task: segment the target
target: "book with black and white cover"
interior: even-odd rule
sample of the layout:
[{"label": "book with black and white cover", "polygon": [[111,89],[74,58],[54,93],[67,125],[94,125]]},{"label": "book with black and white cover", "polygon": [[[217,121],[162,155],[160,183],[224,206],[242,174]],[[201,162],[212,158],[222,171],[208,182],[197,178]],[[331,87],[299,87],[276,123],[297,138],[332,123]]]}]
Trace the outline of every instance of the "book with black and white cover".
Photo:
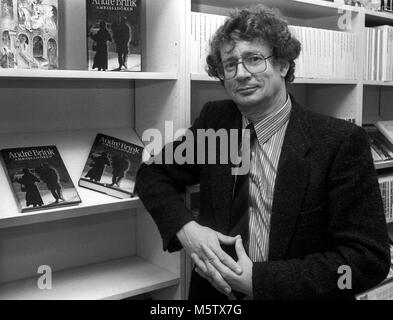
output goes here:
[{"label": "book with black and white cover", "polygon": [[392,145],[393,143],[393,121],[389,120],[391,121],[377,121],[375,125],[378,130],[387,138]]},{"label": "book with black and white cover", "polygon": [[25,212],[37,210],[51,209],[56,207],[79,204],[81,200],[58,150],[57,147],[53,146],[43,146],[2,149],[1,152],[3,165],[14,195],[16,199],[20,212]]},{"label": "book with black and white cover", "polygon": [[385,217],[387,222],[392,222],[393,220],[393,175],[391,174],[383,174],[378,176],[378,181],[382,199],[384,209]]},{"label": "book with black and white cover", "polygon": [[393,144],[378,130],[376,126],[371,124],[366,124],[368,125],[363,125],[363,129],[367,132],[369,139],[372,154],[374,162],[384,161],[393,159]]},{"label": "book with black and white cover", "polygon": [[142,162],[143,146],[122,140],[114,137],[99,133],[96,136],[81,176],[79,180],[79,186],[83,187],[113,196],[119,198],[130,198],[134,196],[134,191],[136,176],[138,170]]},{"label": "book with black and white cover", "polygon": [[0,64],[1,68],[22,69],[58,69],[58,8],[58,0],[2,0],[0,10],[0,29],[1,39]]},{"label": "book with black and white cover", "polygon": [[88,70],[109,71],[141,71],[142,48],[141,37],[141,0],[125,0],[121,1],[93,0],[86,0],[86,14],[87,36],[86,42],[87,46],[87,56]]}]

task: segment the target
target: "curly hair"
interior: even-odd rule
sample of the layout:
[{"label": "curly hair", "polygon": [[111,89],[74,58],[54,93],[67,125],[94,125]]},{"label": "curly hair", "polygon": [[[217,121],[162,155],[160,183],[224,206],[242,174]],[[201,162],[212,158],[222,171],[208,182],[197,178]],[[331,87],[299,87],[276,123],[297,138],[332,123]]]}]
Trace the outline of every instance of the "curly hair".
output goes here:
[{"label": "curly hair", "polygon": [[217,67],[221,60],[220,50],[223,44],[229,43],[233,43],[238,40],[249,41],[262,40],[272,47],[273,62],[282,65],[289,62],[289,68],[285,78],[286,84],[290,84],[294,79],[295,64],[294,60],[299,56],[301,49],[301,44],[291,33],[288,27],[288,23],[282,17],[280,13],[277,9],[269,9],[260,4],[242,9],[234,9],[221,27],[217,30],[210,43],[210,51],[206,59],[209,76],[218,78]]}]

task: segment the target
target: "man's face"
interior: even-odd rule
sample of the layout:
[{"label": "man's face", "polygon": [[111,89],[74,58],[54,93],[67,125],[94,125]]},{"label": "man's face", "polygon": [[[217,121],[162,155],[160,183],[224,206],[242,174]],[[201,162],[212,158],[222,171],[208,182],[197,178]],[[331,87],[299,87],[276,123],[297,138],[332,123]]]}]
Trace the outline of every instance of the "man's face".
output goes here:
[{"label": "man's face", "polygon": [[[267,69],[263,72],[251,75],[240,62],[237,67],[237,74],[233,79],[225,80],[224,85],[229,95],[239,108],[242,113],[256,113],[260,112],[262,108],[266,110],[279,99],[276,97],[285,90],[285,82],[284,78],[288,69],[283,70],[280,66],[272,64],[272,57],[266,60]],[[261,54],[265,57],[271,56],[272,52],[271,48],[266,44],[259,41],[251,41],[238,40],[233,43],[224,44],[221,48],[221,58],[223,62],[234,59],[237,60],[243,57],[249,56],[253,54]]]}]

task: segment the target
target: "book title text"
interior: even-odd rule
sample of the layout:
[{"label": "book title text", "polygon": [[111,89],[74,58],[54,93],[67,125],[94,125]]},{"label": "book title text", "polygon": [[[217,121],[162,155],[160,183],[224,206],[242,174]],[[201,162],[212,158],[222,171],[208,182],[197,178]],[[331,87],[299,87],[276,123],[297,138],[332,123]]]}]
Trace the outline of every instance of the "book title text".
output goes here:
[{"label": "book title text", "polygon": [[123,142],[117,141],[110,139],[104,138],[104,137],[100,139],[100,141],[102,144],[114,149],[126,152],[135,155],[133,154],[138,154],[140,153],[140,149],[136,147],[134,147]]}]

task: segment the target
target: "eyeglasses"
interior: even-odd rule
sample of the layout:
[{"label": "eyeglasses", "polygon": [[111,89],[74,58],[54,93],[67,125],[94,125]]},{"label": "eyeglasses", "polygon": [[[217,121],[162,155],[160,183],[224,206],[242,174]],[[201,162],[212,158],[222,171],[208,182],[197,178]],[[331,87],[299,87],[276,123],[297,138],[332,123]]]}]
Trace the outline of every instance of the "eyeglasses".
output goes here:
[{"label": "eyeglasses", "polygon": [[259,73],[266,71],[267,67],[266,60],[272,57],[272,55],[265,58],[262,54],[252,54],[237,60],[229,60],[219,64],[216,68],[219,79],[224,80],[229,80],[235,78],[237,74],[238,69],[238,65],[241,63],[246,70],[253,75]]}]

